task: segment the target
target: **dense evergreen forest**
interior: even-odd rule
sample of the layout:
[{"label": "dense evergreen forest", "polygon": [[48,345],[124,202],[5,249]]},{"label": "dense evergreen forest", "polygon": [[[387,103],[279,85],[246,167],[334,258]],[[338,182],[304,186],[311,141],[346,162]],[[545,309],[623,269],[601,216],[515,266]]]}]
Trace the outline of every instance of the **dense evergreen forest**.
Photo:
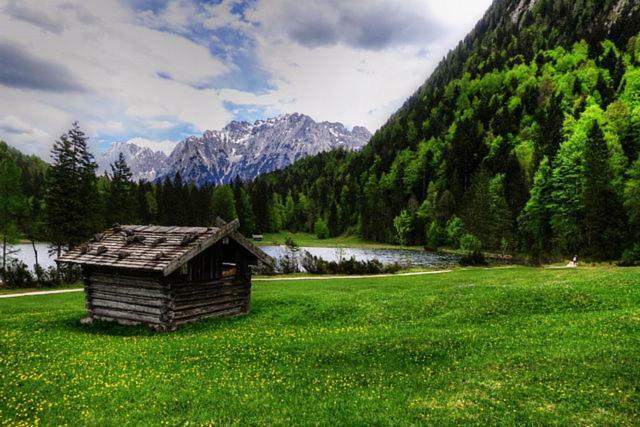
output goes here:
[{"label": "dense evergreen forest", "polygon": [[458,247],[462,236],[471,236],[486,249],[523,254],[534,260],[577,253],[595,259],[618,259],[624,250],[633,257],[640,256],[640,40],[640,4],[623,0],[535,1],[497,0],[471,34],[441,62],[433,74],[360,152],[332,151],[302,160],[284,170],[264,175],[251,182],[219,187],[198,187],[177,177],[157,183],[132,183],[129,169],[122,158],[106,176],[95,177],[96,166],[79,125],[75,125],[55,143],[51,167],[37,158],[24,156],[4,145],[0,146],[0,185],[21,184],[0,199],[1,235],[51,241],[56,249],[72,246],[112,223],[150,223],[178,225],[208,225],[218,216],[228,220],[239,217],[244,233],[286,230],[315,232],[321,237],[351,233],[380,242]]},{"label": "dense evergreen forest", "polygon": [[529,10],[527,1],[496,1],[472,33],[444,59],[435,72],[359,153],[332,152],[303,160],[285,170],[261,177],[246,187],[254,193],[273,196],[262,204],[285,212],[283,224],[276,219],[259,226],[274,230],[281,227],[311,231],[318,218],[333,235],[351,231],[376,241],[403,241],[435,247],[443,245],[457,246],[462,233],[473,233],[486,249],[501,249],[529,255],[534,259],[578,253],[595,259],[614,259],[640,239],[640,36],[640,6],[635,2],[595,0],[537,0]]}]

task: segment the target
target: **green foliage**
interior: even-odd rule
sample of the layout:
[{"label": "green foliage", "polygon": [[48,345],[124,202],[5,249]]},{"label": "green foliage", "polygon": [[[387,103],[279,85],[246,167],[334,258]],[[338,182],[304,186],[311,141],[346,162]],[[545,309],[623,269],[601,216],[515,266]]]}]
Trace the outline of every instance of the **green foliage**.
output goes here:
[{"label": "green foliage", "polygon": [[460,249],[464,251],[464,255],[460,261],[461,265],[482,265],[486,264],[484,256],[482,252],[482,242],[477,237],[472,234],[464,234],[460,240]]},{"label": "green foliage", "polygon": [[437,221],[432,221],[427,229],[426,236],[426,241],[428,248],[433,249],[437,249],[445,243],[447,235],[445,230],[441,227]]},{"label": "green foliage", "polygon": [[243,187],[238,187],[235,196],[237,216],[240,222],[240,231],[249,236],[255,232],[255,217],[249,194]]},{"label": "green foliage", "polygon": [[586,243],[588,247],[586,252],[594,258],[603,260],[608,259],[614,259],[619,253],[623,235],[622,227],[624,226],[621,212],[622,208],[612,185],[612,173],[609,162],[609,151],[603,133],[598,124],[594,123],[587,136],[587,141],[585,149],[585,182],[584,187],[585,215],[584,222]]},{"label": "green foliage", "polygon": [[219,186],[214,189],[213,194],[213,203],[214,217],[219,217],[227,222],[231,221],[237,218],[236,206],[236,202],[234,194],[230,186]]},{"label": "green foliage", "polygon": [[[549,255],[582,254],[596,258],[619,258],[621,249],[639,238],[640,228],[636,216],[634,165],[640,152],[640,12],[635,2],[539,0],[530,8],[516,8],[509,1],[495,1],[479,25],[442,62],[425,83],[358,153],[339,149],[301,160],[285,170],[267,174],[247,183],[233,182],[234,201],[224,215],[240,217],[243,232],[314,231],[316,218],[324,218],[331,237],[356,229],[360,238],[380,242],[427,243],[432,223],[444,229],[452,218],[462,218],[466,231],[477,236],[488,250],[517,249],[537,260]],[[43,221],[20,220],[19,229],[32,237],[45,227],[57,247],[75,244],[106,221],[95,217],[109,197],[107,181],[80,178],[93,167],[86,148],[86,139],[75,127],[57,145],[57,162],[50,174],[46,203],[38,203],[39,166],[33,161],[25,162],[23,191],[35,218],[47,211],[47,227],[39,226]],[[176,225],[210,224],[213,220],[212,187],[185,184],[178,175],[161,183],[132,184],[136,217],[142,221]],[[83,174],[61,173],[67,149],[77,152]],[[590,147],[589,131],[596,122],[606,144]],[[606,226],[596,218],[606,207],[614,222]],[[81,194],[82,206],[64,194]],[[591,200],[591,194],[606,195],[604,203]],[[150,191],[155,195],[157,210],[147,195]],[[608,178],[599,179],[590,174],[604,172]],[[592,157],[590,151],[599,153],[603,158]],[[600,229],[607,237],[597,237]]]},{"label": "green foliage", "polygon": [[640,243],[636,243],[633,247],[625,250],[622,255],[621,259],[618,263],[619,266],[626,267],[632,267],[640,265]]},{"label": "green foliage", "polygon": [[103,226],[102,221],[103,217],[100,196],[97,190],[97,180],[95,174],[97,166],[87,146],[88,139],[80,129],[77,121],[68,132],[64,134],[55,142],[52,152],[52,164],[47,177],[47,192],[45,196],[46,206],[46,221],[48,236],[53,248],[60,254],[63,248],[72,247],[86,240]]},{"label": "green foliage", "polygon": [[330,237],[329,229],[327,223],[324,219],[319,217],[320,218],[317,218],[314,224],[314,232],[318,239],[326,239]]},{"label": "green foliage", "polygon": [[453,248],[460,248],[460,240],[464,232],[464,225],[462,221],[458,216],[454,216],[447,222],[445,231],[446,233],[446,244]]},{"label": "green foliage", "polygon": [[626,183],[624,191],[624,203],[630,222],[636,227],[640,227],[640,158],[633,163],[628,174],[629,178]]},{"label": "green foliage", "polygon": [[132,185],[132,173],[125,160],[124,156],[121,152],[118,159],[111,167],[111,171],[108,197],[106,205],[107,210],[106,215],[108,224],[120,223],[118,224],[132,224],[137,222],[136,214],[138,210],[136,206],[136,200],[134,196]]},{"label": "green foliage", "polygon": [[285,208],[282,202],[281,196],[277,193],[273,193],[268,206],[267,212],[268,224],[269,226],[268,231],[278,231],[282,229],[284,224],[285,218]]},{"label": "green foliage", "polygon": [[401,246],[405,246],[407,244],[407,240],[412,227],[412,219],[410,213],[406,210],[402,210],[399,215],[395,217],[393,223],[396,236],[398,242]]},{"label": "green foliage", "polygon": [[7,158],[0,161],[0,223],[1,253],[0,278],[4,281],[6,278],[7,266],[11,249],[11,245],[15,243],[18,237],[18,225],[17,220],[24,204],[23,196],[20,190],[20,181],[21,175],[20,170],[17,165],[12,159]]},{"label": "green foliage", "polygon": [[518,220],[519,226],[519,239],[521,247],[520,249],[529,254],[538,262],[542,255],[552,251],[550,246],[552,234],[551,226],[552,180],[552,170],[548,158],[545,156],[542,160],[534,178],[533,187],[528,201]]}]

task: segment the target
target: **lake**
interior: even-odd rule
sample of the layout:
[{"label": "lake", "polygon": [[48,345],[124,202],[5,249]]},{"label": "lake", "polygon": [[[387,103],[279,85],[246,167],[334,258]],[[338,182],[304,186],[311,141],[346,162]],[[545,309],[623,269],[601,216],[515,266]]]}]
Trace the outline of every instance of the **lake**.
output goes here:
[{"label": "lake", "polygon": [[[459,257],[448,254],[440,254],[432,252],[408,250],[372,249],[350,248],[307,247],[301,247],[301,252],[306,251],[327,261],[336,261],[343,257],[347,259],[353,256],[361,261],[377,259],[384,264],[398,263],[409,266],[430,267],[436,268],[449,266],[457,263]],[[32,270],[35,263],[35,258],[31,244],[18,244],[13,247],[19,251],[13,256],[23,260]],[[55,256],[48,256],[48,243],[36,243],[40,265],[45,269],[54,264]],[[270,246],[261,246],[261,249],[274,258],[280,258],[286,250],[283,246]]]},{"label": "lake", "polygon": [[[310,247],[301,247],[300,255],[306,250],[313,255],[321,258],[327,261],[337,261],[340,259],[348,259],[354,256],[356,260],[363,261],[377,259],[384,264],[390,264],[397,263],[408,266],[427,267],[437,268],[450,266],[458,263],[459,257],[455,255],[435,253],[434,252],[410,250],[378,249],[346,248]],[[261,246],[262,250],[272,257],[278,259],[285,253],[285,246]]]},{"label": "lake", "polygon": [[[13,246],[13,248],[19,251],[12,257],[18,258],[26,264],[33,270],[35,263],[35,257],[32,246],[29,242],[24,244],[18,244]],[[38,260],[41,266],[45,269],[55,264],[54,260],[56,256],[49,256],[48,251],[49,247],[48,243],[36,243],[36,247],[38,254]]]}]

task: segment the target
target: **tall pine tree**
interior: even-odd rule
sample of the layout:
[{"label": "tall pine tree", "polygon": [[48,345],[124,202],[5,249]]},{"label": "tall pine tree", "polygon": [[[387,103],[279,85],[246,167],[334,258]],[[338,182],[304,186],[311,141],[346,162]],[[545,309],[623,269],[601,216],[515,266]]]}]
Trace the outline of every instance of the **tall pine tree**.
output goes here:
[{"label": "tall pine tree", "polygon": [[596,121],[588,132],[585,150],[585,182],[584,189],[585,211],[585,234],[587,247],[585,252],[595,259],[610,259],[617,258],[620,254],[621,238],[620,221],[621,205],[612,187],[612,174],[609,162],[609,154],[608,147],[601,129]]},{"label": "tall pine tree", "polygon": [[111,166],[111,172],[107,205],[106,217],[109,224],[118,223],[122,224],[135,222],[136,202],[132,189],[132,174],[130,169],[126,162],[124,155],[120,153],[118,158]]}]

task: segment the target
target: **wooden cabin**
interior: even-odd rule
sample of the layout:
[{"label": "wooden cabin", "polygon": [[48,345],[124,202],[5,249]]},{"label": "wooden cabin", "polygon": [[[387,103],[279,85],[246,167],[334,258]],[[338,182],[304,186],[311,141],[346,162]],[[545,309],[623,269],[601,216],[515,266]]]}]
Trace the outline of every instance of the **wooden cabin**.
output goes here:
[{"label": "wooden cabin", "polygon": [[247,314],[250,310],[251,272],[249,266],[261,263],[273,265],[273,260],[238,232],[239,220],[228,223],[218,220],[218,227],[115,226],[96,236],[92,240],[69,251],[55,261],[59,263],[76,264],[82,266],[87,315],[83,322],[90,323],[94,320],[114,321],[123,324],[146,324],[158,330],[165,331],[175,330],[178,325],[206,317]]}]

